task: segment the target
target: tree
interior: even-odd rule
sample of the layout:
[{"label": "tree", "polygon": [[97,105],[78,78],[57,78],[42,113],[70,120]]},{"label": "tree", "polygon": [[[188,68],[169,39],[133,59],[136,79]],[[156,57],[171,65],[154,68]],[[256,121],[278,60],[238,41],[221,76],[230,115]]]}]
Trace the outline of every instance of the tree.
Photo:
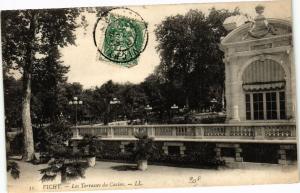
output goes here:
[{"label": "tree", "polygon": [[161,62],[158,68],[158,72],[162,74],[165,79],[169,89],[177,97],[177,104],[181,104],[183,100],[186,106],[195,109],[209,105],[210,98],[209,94],[212,88],[209,85],[213,84],[217,88],[219,87],[224,88],[224,65],[222,61],[223,53],[217,48],[221,37],[226,35],[226,30],[223,28],[222,23],[228,16],[240,14],[238,9],[236,9],[232,12],[225,10],[217,10],[213,7],[207,16],[199,10],[191,10],[184,15],[169,16],[159,25],[155,31],[158,43],[157,49],[160,53],[161,58]]},{"label": "tree", "polygon": [[120,96],[118,92],[120,88],[120,85],[113,82],[114,81],[109,80],[99,88],[97,86],[96,88],[96,92],[98,96],[98,97],[102,96],[101,99],[104,109],[103,113],[104,117],[104,123],[106,124],[111,121],[113,120],[113,119],[110,102],[113,98],[119,98],[120,100]]},{"label": "tree", "polygon": [[125,113],[126,117],[127,117],[132,120],[137,118],[141,118],[144,112],[145,105],[148,103],[147,97],[144,91],[140,85],[126,84],[121,87],[124,87],[120,90],[121,100],[122,98],[123,113]]},{"label": "tree", "polygon": [[16,80],[13,76],[10,76],[4,73],[3,75],[4,95],[4,99],[5,117],[5,121],[6,129],[14,127],[15,128],[19,128],[21,124],[21,115],[22,87],[22,83],[20,80]]},{"label": "tree", "polygon": [[167,96],[168,96],[166,89],[166,85],[163,79],[159,76],[157,72],[155,72],[149,76],[142,82],[140,86],[141,86],[146,95],[148,100],[148,104],[152,107],[152,110],[154,114],[160,116],[158,117],[160,121],[163,120],[164,112],[166,110],[170,107],[170,104],[174,102],[172,101],[168,101],[166,97]]},{"label": "tree", "polygon": [[33,68],[32,79],[32,108],[33,118],[37,118],[34,122],[39,121],[40,123],[51,122],[57,120],[61,112],[60,105],[59,101],[60,85],[66,82],[67,78],[65,76],[69,69],[69,67],[63,65],[61,61],[59,61],[60,55],[58,48],[54,45],[50,45],[44,50],[47,50],[47,56],[39,60],[40,64],[38,68]]},{"label": "tree", "polygon": [[75,20],[79,13],[76,9],[55,9],[51,10],[27,10],[5,11],[1,12],[2,45],[3,55],[3,68],[19,70],[22,75],[23,88],[22,105],[22,123],[24,134],[24,142],[25,146],[24,159],[28,161],[33,159],[34,155],[34,146],[32,129],[31,110],[32,84],[33,74],[35,70],[42,66],[44,61],[48,57],[54,59],[47,64],[52,65],[57,60],[59,56],[54,54],[59,47],[63,47],[69,44],[74,44],[75,37],[74,32],[76,25]]}]

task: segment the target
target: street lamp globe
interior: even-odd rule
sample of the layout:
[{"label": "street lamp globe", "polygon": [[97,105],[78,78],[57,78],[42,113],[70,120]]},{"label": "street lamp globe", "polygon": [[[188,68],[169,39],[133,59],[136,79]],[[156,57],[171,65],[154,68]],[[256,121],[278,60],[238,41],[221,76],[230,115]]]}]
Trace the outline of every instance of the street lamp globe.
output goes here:
[{"label": "street lamp globe", "polygon": [[176,104],[173,104],[171,107],[171,109],[175,110],[179,108],[178,107]]},{"label": "street lamp globe", "polygon": [[148,111],[152,110],[152,108],[149,104],[147,106],[146,104],[145,110],[150,110]]},{"label": "street lamp globe", "polygon": [[78,97],[73,97],[73,100],[69,101],[68,104],[70,105],[74,105],[75,107],[75,126],[76,132],[74,137],[77,138],[79,138],[79,131],[77,125],[77,107],[78,105],[82,105],[83,103],[83,101],[79,100]]}]

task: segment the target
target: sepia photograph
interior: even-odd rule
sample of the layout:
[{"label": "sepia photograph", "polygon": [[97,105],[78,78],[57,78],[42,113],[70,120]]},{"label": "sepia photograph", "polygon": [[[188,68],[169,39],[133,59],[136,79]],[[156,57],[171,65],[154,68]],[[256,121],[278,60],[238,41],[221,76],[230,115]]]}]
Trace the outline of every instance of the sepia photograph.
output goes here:
[{"label": "sepia photograph", "polygon": [[118,190],[254,185],[299,183],[297,145],[298,141],[296,97],[296,73],[292,8],[292,0],[263,1],[137,5],[106,6],[0,10],[1,60],[4,107],[3,111],[6,158],[7,191],[11,193]]}]

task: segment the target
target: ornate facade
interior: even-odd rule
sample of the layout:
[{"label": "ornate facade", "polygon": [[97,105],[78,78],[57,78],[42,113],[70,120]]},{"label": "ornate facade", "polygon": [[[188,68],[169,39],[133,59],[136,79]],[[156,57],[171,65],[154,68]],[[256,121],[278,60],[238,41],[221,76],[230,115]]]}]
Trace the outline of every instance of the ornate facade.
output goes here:
[{"label": "ornate facade", "polygon": [[292,38],[292,29],[290,21],[278,19],[267,19],[262,15],[263,11],[263,7],[259,6],[256,9],[258,15],[253,22],[249,22],[242,25],[231,31],[221,42],[221,48],[225,54],[224,58],[225,68],[225,77],[227,122],[263,122],[272,120],[272,122],[294,122],[295,116],[296,101],[295,94],[295,73]]}]

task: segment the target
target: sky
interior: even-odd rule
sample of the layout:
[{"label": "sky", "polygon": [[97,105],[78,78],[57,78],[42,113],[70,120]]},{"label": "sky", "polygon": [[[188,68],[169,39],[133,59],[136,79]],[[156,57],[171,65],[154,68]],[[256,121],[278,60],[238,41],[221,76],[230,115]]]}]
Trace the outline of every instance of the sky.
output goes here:
[{"label": "sky", "polygon": [[138,59],[138,65],[128,68],[109,62],[99,60],[99,54],[93,42],[93,37],[92,35],[97,18],[95,14],[91,13],[87,13],[85,14],[88,24],[86,30],[79,28],[75,32],[77,37],[76,46],[69,46],[61,49],[63,64],[70,66],[70,70],[68,74],[68,82],[79,82],[86,88],[91,88],[96,86],[100,86],[108,80],[113,80],[114,82],[125,83],[123,82],[139,83],[141,82],[154,71],[155,67],[160,64],[159,55],[155,48],[157,45],[156,38],[154,33],[155,27],[168,16],[179,14],[184,14],[191,9],[198,9],[207,14],[209,9],[213,7],[217,9],[227,9],[232,10],[236,7],[239,7],[240,11],[253,17],[256,15],[255,8],[256,5],[261,4],[265,6],[265,10],[264,15],[268,18],[277,18],[286,19],[291,18],[291,6],[290,1],[286,0],[278,0],[280,1],[264,2],[220,3],[193,4],[140,6],[128,7],[141,15],[144,20],[148,23],[148,29],[149,37],[147,46]]}]

